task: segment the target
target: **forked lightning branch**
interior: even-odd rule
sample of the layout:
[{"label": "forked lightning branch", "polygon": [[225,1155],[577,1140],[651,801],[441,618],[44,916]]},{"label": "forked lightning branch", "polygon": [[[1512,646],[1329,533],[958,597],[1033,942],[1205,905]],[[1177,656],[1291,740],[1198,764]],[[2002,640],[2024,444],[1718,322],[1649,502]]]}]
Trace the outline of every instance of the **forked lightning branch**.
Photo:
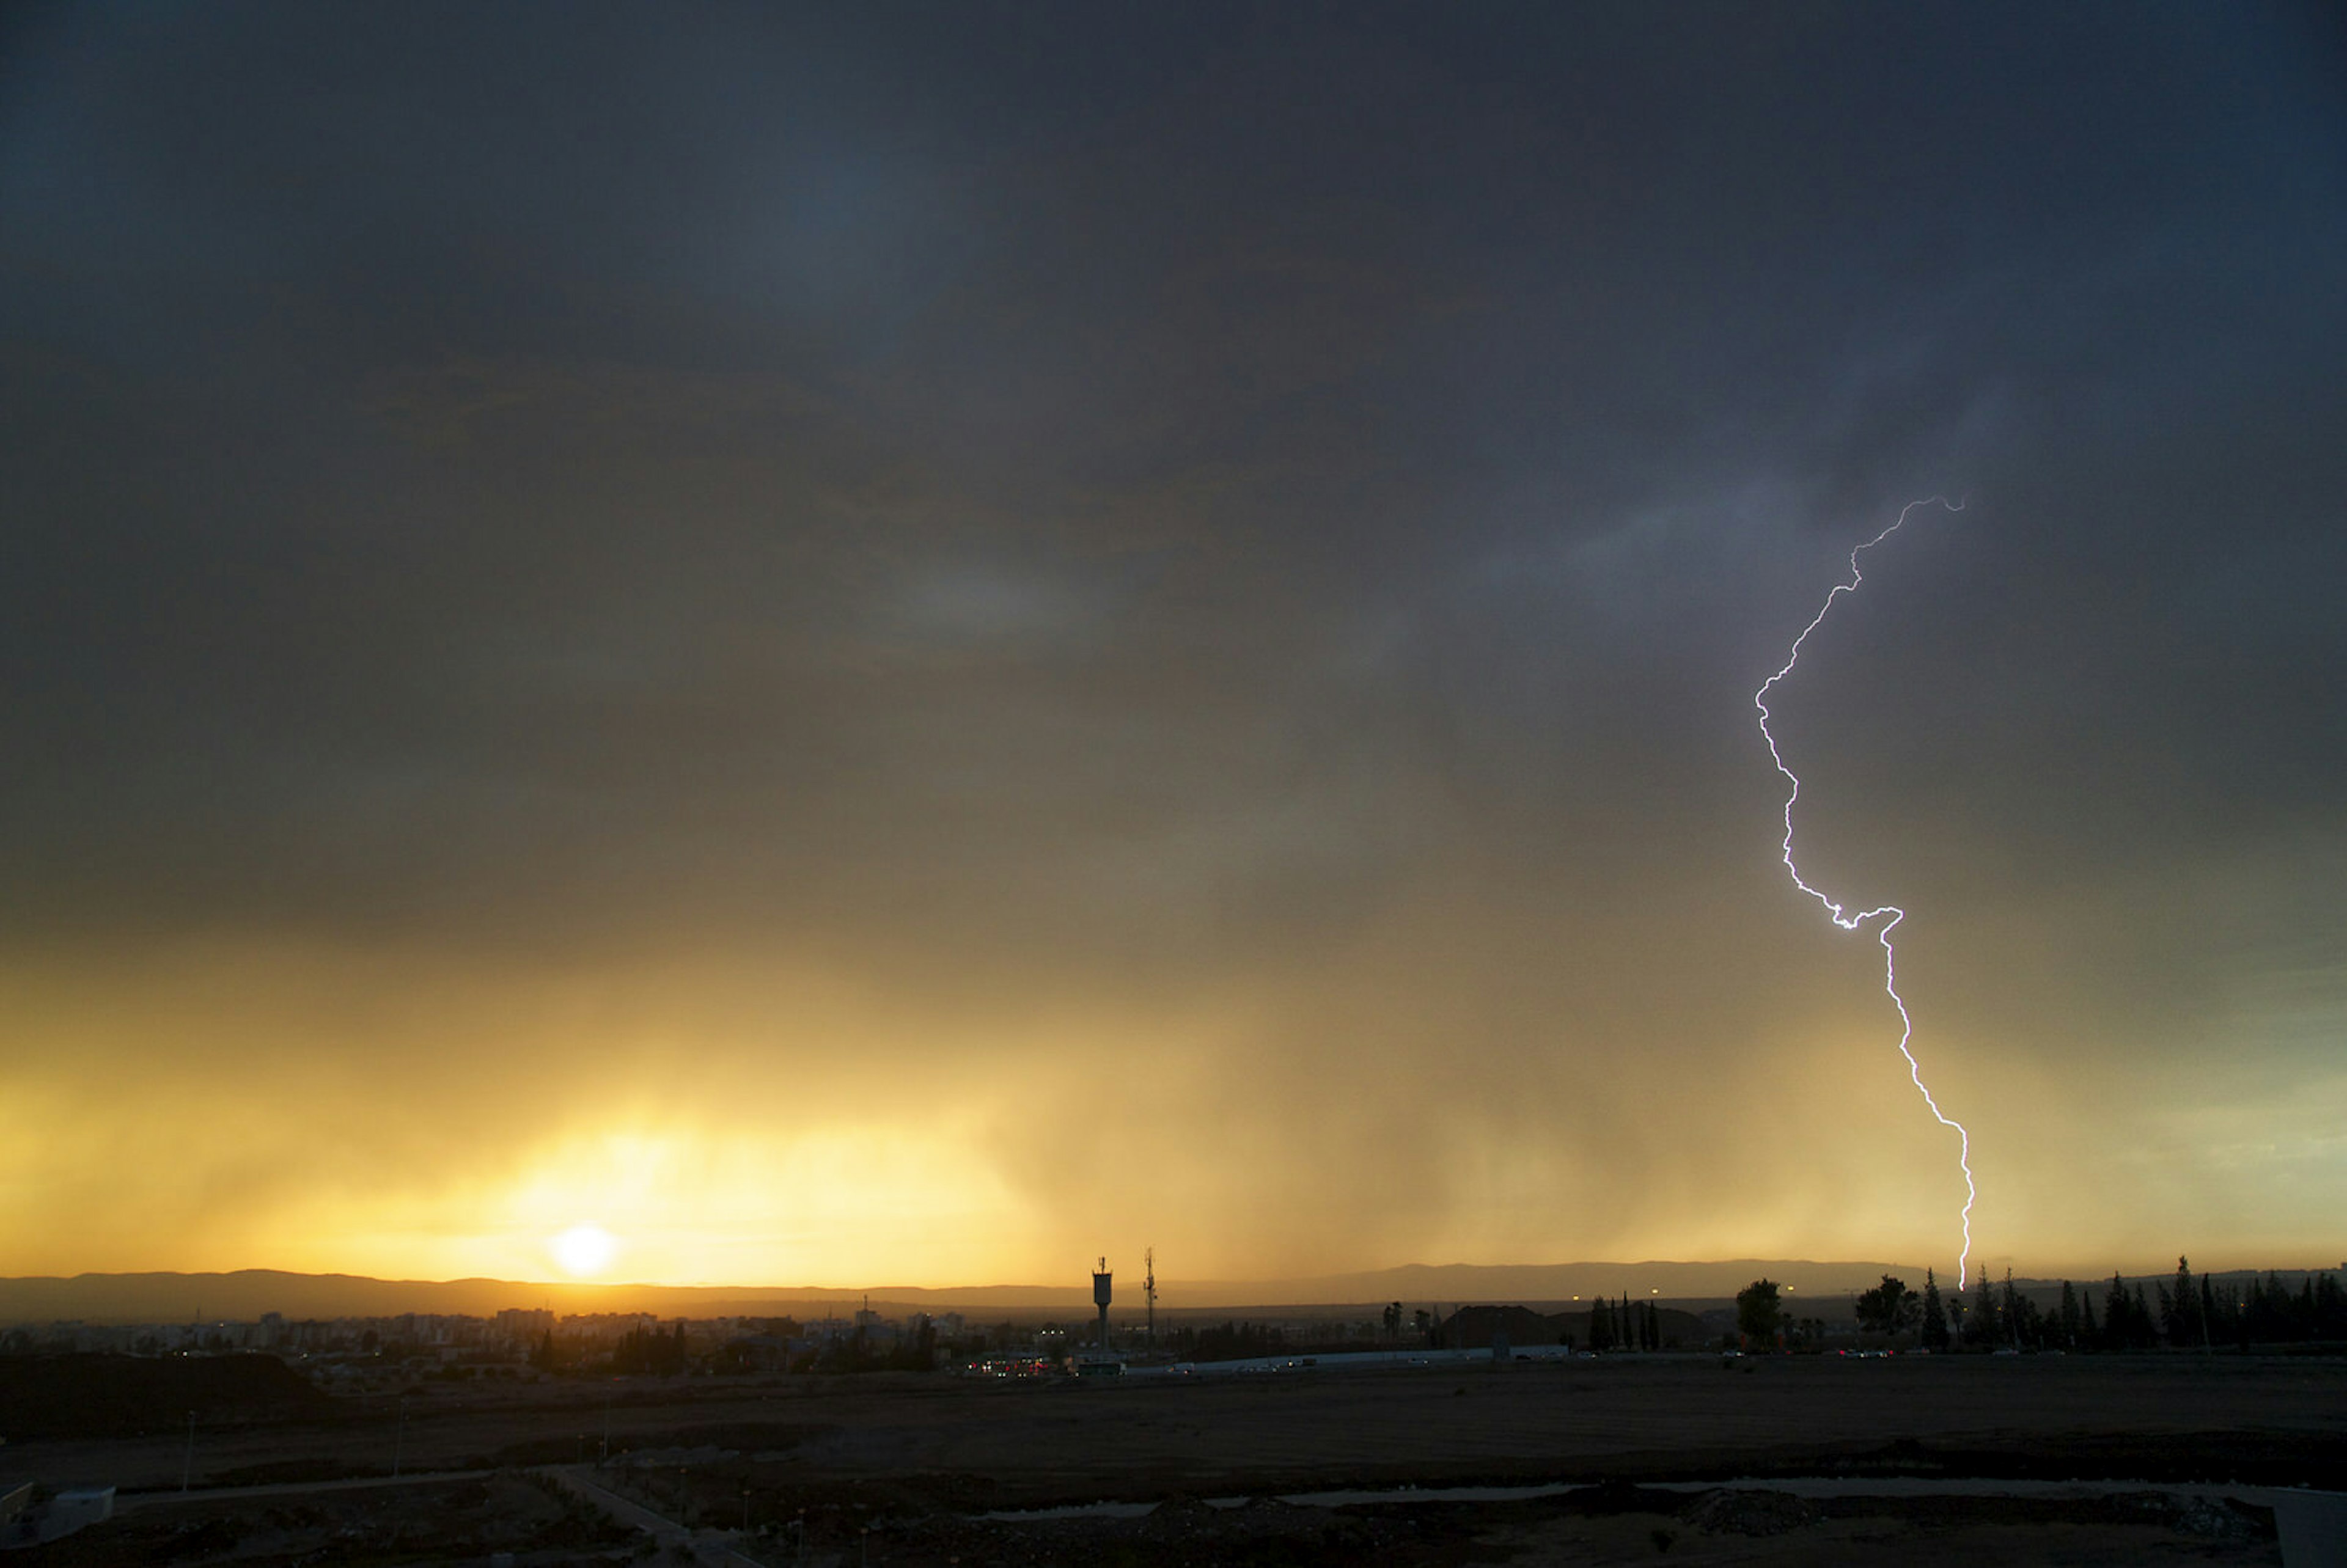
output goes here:
[{"label": "forked lightning branch", "polygon": [[1833,587],[1815,617],[1794,641],[1785,664],[1764,682],[1753,695],[1761,731],[1776,766],[1789,785],[1783,814],[1782,862],[1799,891],[1817,900],[1838,927],[1855,931],[1879,921],[1874,930],[1884,954],[1884,989],[1898,1012],[1902,1027],[1897,1048],[1909,1067],[1911,1078],[1935,1119],[1960,1137],[1959,1162],[1967,1193],[1961,1214],[1963,1239],[1958,1266],[1957,1288],[1965,1286],[1972,1240],[1970,1216],[1977,1194],[1969,1160],[1969,1132],[1963,1123],[1946,1114],[1926,1084],[1911,1046],[1914,1026],[1898,988],[1893,933],[1906,917],[1906,910],[1890,904],[1849,914],[1844,904],[1806,881],[1794,859],[1794,809],[1800,794],[1800,781],[1785,761],[1769,724],[1768,694],[1794,671],[1808,636],[1815,632],[1841,596],[1854,593],[1864,579],[1859,558],[1895,534],[1917,507],[1937,505],[1952,513],[1963,508],[1941,497],[1908,504],[1891,525],[1850,552],[1850,579]]}]

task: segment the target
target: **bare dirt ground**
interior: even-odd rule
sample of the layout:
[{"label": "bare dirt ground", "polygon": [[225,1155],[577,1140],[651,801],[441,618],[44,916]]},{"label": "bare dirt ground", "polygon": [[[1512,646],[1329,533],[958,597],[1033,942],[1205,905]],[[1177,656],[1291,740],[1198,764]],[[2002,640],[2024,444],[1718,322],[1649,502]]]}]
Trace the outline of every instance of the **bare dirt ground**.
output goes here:
[{"label": "bare dirt ground", "polygon": [[[2347,1473],[2347,1360],[2183,1358],[1669,1358],[1235,1377],[989,1383],[939,1377],[589,1381],[447,1392],[343,1405],[329,1420],[196,1432],[193,1495],[176,1496],[189,1450],[185,1431],[108,1441],[29,1443],[4,1450],[9,1471],[53,1485],[108,1481],[126,1488],[121,1518],[14,1560],[21,1563],[485,1563],[489,1550],[515,1551],[518,1568],[619,1560],[655,1551],[652,1536],[594,1532],[572,1512],[485,1480],[398,1489],[202,1498],[205,1487],[464,1469],[511,1471],[598,1459],[610,1431],[609,1487],[684,1527],[729,1531],[750,1560],[904,1563],[1833,1563],[1981,1560],[2088,1563],[2282,1562],[2270,1511],[2174,1491],[2183,1483],[2336,1487]],[[2089,1497],[1834,1496],[1662,1488],[1671,1484],[1768,1477],[2080,1479],[2116,1483]],[[1546,1498],[1460,1502],[1401,1496],[1333,1509],[1276,1501],[1314,1489],[1557,1482],[1607,1483]],[[980,1514],[1109,1501],[1156,1505],[1139,1518],[985,1519]],[[491,1542],[501,1500],[528,1507],[530,1529]],[[320,1539],[291,1528],[297,1506],[338,1511]],[[445,1515],[429,1545],[415,1532]]]}]

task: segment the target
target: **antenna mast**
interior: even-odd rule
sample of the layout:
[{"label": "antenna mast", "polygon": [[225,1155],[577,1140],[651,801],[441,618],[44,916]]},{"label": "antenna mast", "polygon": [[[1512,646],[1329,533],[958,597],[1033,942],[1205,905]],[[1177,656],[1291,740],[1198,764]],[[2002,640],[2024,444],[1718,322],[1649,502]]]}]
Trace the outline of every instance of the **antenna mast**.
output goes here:
[{"label": "antenna mast", "polygon": [[1144,1291],[1147,1308],[1147,1343],[1153,1349],[1154,1343],[1154,1308],[1157,1294],[1153,1270],[1153,1246],[1145,1248],[1144,1255],[1145,1268]]}]

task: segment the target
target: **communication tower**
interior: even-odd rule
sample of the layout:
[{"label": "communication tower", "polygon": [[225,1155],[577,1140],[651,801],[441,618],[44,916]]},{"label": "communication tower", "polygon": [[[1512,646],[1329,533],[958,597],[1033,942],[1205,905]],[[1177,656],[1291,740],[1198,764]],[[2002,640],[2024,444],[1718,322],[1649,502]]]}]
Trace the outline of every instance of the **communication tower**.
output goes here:
[{"label": "communication tower", "polygon": [[1153,1350],[1154,1341],[1154,1307],[1157,1296],[1153,1269],[1153,1246],[1145,1249],[1144,1257],[1145,1266],[1144,1293],[1146,1307],[1146,1343]]},{"label": "communication tower", "polygon": [[1112,1276],[1103,1255],[1093,1274],[1093,1298],[1099,1313],[1099,1348],[1104,1356],[1109,1349],[1109,1327],[1108,1316],[1112,1295]]}]

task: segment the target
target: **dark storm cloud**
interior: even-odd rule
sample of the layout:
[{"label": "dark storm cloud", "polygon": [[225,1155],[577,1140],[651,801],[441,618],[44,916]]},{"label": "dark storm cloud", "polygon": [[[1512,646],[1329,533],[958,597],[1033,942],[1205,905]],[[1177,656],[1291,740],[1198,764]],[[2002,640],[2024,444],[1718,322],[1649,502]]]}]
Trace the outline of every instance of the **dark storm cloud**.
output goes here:
[{"label": "dark storm cloud", "polygon": [[[1891,16],[1864,12],[1199,17],[1123,24],[876,13],[852,24],[705,15],[650,35],[619,17],[462,12],[333,18],[261,9],[58,19],[15,67],[13,425],[18,434],[15,690],[94,770],[38,767],[18,786],[109,801],[82,833],[138,838],[147,814],[260,811],[230,881],[291,876],[304,810],[330,837],[402,798],[467,859],[570,790],[725,834],[820,795],[789,762],[917,796],[963,761],[1004,810],[1095,797],[1085,739],[1117,753],[1125,722],[1283,724],[1343,690],[1363,767],[1434,759],[1490,705],[1519,733],[1601,705],[1569,672],[1592,659],[1634,724],[1691,682],[1740,677],[1706,629],[1684,675],[1632,628],[1581,648],[1564,606],[1487,565],[1620,528],[1644,511],[1714,507],[1757,477],[1815,503],[1820,533],[1863,527],[1906,487],[1974,487],[1995,514],[1968,588],[2037,618],[2045,671],[2140,693],[2104,706],[2112,768],[2187,736],[2228,787],[2235,756],[2278,753],[2274,791],[2302,793],[2339,721],[2289,695],[2331,648],[2310,603],[2203,658],[2229,607],[2174,603],[2232,560],[2271,598],[2321,574],[2254,570],[2331,544],[2317,455],[2342,412],[2325,346],[2337,341],[2338,108],[2280,15],[2253,28],[2193,12]],[[1020,759],[974,755],[941,713],[977,702],[1044,723]],[[2177,424],[2229,424],[2214,472],[2178,471]],[[2253,682],[2281,733],[2250,734],[2229,694]],[[2174,682],[2128,679],[2146,641]]]}]

